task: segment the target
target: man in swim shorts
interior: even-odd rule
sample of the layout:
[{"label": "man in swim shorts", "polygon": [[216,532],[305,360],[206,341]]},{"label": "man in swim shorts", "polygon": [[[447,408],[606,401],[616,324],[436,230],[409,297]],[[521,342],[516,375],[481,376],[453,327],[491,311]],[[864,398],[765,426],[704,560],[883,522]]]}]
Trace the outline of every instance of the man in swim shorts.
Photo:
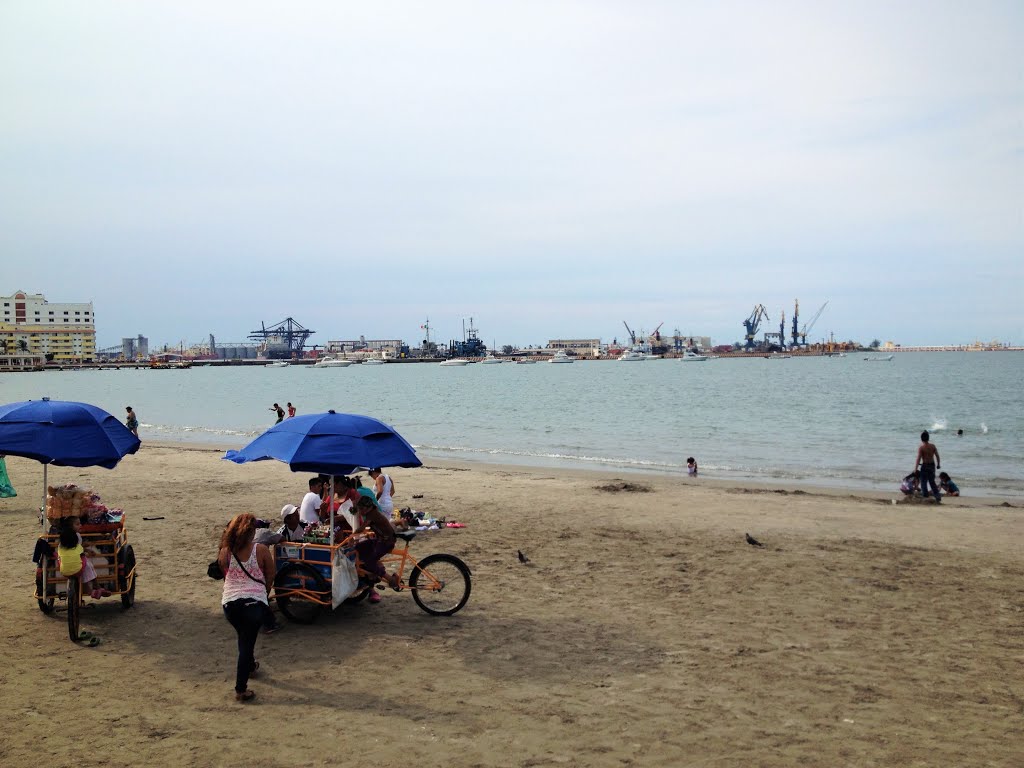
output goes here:
[{"label": "man in swim shorts", "polygon": [[930,485],[937,503],[941,503],[941,495],[936,483],[936,469],[941,469],[941,460],[937,448],[930,443],[930,437],[928,431],[923,431],[921,435],[921,444],[918,450],[915,465],[915,472],[920,466],[920,489],[923,497],[927,498],[929,494],[928,489]]}]

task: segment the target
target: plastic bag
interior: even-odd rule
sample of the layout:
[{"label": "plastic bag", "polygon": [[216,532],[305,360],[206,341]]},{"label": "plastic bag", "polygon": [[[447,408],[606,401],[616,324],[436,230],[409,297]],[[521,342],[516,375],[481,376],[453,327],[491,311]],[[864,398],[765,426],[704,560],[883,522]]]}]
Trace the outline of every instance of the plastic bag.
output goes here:
[{"label": "plastic bag", "polygon": [[353,594],[358,586],[359,579],[354,562],[340,549],[336,552],[332,568],[332,608],[336,608]]}]

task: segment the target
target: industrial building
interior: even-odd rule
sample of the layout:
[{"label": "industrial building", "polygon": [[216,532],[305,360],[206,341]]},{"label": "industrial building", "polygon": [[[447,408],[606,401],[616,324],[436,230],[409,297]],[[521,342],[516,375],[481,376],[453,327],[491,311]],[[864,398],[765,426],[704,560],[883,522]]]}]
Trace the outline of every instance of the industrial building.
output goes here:
[{"label": "industrial building", "polygon": [[601,339],[550,339],[547,343],[547,350],[557,350],[561,349],[573,352],[580,356],[587,357],[599,357],[601,353]]},{"label": "industrial building", "polygon": [[96,357],[94,312],[92,303],[49,303],[42,294],[29,294],[18,290],[11,296],[0,296],[0,352],[7,354],[25,353],[57,362],[76,362],[91,361]]}]

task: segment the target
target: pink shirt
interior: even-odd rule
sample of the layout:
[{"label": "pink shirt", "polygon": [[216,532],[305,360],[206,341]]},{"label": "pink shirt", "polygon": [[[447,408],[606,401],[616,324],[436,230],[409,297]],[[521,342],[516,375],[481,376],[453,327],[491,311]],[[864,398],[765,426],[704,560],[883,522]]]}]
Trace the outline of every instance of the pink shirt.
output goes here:
[{"label": "pink shirt", "polygon": [[228,570],[225,575],[222,600],[222,605],[240,599],[253,599],[268,604],[267,593],[264,581],[264,575],[258,563],[256,554],[257,545],[253,544],[250,556],[243,564],[246,570],[253,578],[249,577],[239,566],[234,554],[230,555]]}]

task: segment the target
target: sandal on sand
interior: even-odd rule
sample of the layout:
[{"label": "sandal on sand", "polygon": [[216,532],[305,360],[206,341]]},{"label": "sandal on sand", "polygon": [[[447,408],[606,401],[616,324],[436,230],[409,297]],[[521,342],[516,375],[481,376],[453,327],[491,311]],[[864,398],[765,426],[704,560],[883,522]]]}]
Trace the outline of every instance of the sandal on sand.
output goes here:
[{"label": "sandal on sand", "polygon": [[94,634],[90,632],[82,629],[79,633],[77,640],[79,642],[86,641],[94,637]]},{"label": "sandal on sand", "polygon": [[93,636],[84,644],[88,647],[96,647],[101,643],[101,639],[97,636]]},{"label": "sandal on sand", "polygon": [[248,702],[255,698],[255,693],[251,690],[247,690],[240,693],[236,692],[235,697],[236,701],[241,702]]},{"label": "sandal on sand", "polygon": [[99,588],[92,590],[91,595],[92,599],[100,599],[104,597],[108,597],[112,594],[110,591],[104,588]]},{"label": "sandal on sand", "polygon": [[381,597],[380,593],[375,590],[372,590],[369,596],[369,601],[372,603],[377,603],[381,602]]}]

